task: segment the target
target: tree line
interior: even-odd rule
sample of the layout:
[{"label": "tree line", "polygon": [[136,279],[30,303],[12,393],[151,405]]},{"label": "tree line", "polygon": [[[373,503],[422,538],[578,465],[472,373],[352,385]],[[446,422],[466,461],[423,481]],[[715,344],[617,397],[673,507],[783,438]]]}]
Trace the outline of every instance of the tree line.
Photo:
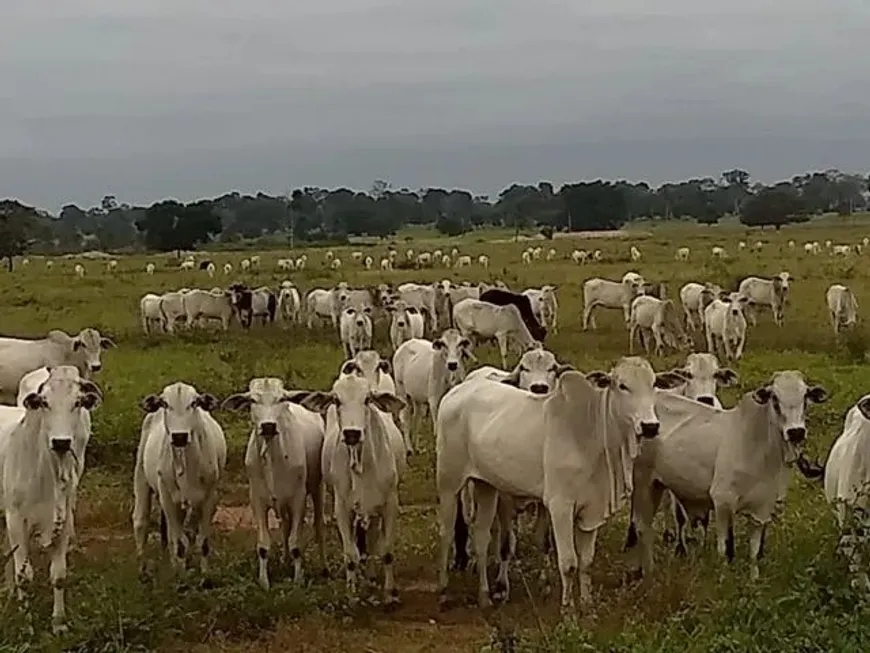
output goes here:
[{"label": "tree line", "polygon": [[637,219],[680,219],[713,225],[726,215],[736,215],[745,226],[775,226],[808,220],[814,215],[832,211],[845,215],[868,209],[870,176],[844,173],[835,169],[804,174],[769,186],[753,181],[748,171],[736,169],[723,172],[718,178],[706,177],[652,187],[645,182],[595,180],[564,184],[557,191],[551,182],[542,181],[534,185],[513,184],[493,198],[459,189],[428,188],[419,190],[397,189],[380,179],[367,191],[301,187],[284,196],[231,192],[216,198],[185,203],[169,198],[147,206],[133,206],[107,194],[97,206],[84,208],[68,203],[56,216],[10,199],[0,201],[0,258],[7,258],[11,269],[12,257],[28,252],[55,253],[91,250],[133,251],[138,250],[163,251],[191,249],[213,242],[229,243],[269,238],[282,245],[317,242],[344,243],[351,236],[389,237],[407,225],[432,224],[443,234],[456,235],[489,225],[524,230],[538,227],[542,232],[615,229]]}]

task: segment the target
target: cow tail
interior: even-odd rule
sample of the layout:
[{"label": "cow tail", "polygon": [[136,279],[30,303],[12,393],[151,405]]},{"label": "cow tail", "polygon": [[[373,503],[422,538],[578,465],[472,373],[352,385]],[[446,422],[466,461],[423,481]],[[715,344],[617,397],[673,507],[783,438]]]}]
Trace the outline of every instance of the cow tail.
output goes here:
[{"label": "cow tail", "polygon": [[[472,514],[473,508],[473,502],[471,494],[468,490],[469,486],[467,484],[456,496],[457,507],[454,528],[454,546],[455,552],[454,565],[456,570],[463,571],[467,569],[469,564],[468,546],[469,530],[468,525],[471,520],[466,517]],[[470,506],[464,506],[463,503],[470,504]],[[464,495],[465,501],[462,500]]]},{"label": "cow tail", "polygon": [[367,556],[367,534],[366,529],[361,519],[356,519],[354,526],[354,535],[357,548],[361,556],[363,557]]},{"label": "cow tail", "polygon": [[169,327],[169,319],[167,314],[164,308],[164,299],[160,298],[159,307],[160,313],[162,317],[163,323],[163,331],[168,331]]},{"label": "cow tail", "polygon": [[161,547],[165,550],[168,546],[168,531],[167,520],[165,512],[161,509],[159,530],[160,534]]},{"label": "cow tail", "polygon": [[277,300],[276,296],[270,292],[267,305],[269,315],[269,319],[270,323],[274,323],[276,314],[277,306]]}]

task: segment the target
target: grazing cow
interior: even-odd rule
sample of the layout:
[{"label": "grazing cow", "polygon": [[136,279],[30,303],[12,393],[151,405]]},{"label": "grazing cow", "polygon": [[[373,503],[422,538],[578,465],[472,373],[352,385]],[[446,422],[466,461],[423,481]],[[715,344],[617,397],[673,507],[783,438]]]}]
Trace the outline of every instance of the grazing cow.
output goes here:
[{"label": "grazing cow", "polygon": [[727,256],[726,251],[723,247],[719,246],[714,246],[712,249],[712,254],[713,258],[721,259],[725,259]]},{"label": "grazing cow", "polygon": [[422,315],[416,307],[410,307],[400,300],[387,309],[391,312],[391,321],[389,333],[394,353],[402,343],[408,340],[423,338],[424,332],[424,320]]},{"label": "grazing cow", "polygon": [[[224,331],[228,330],[230,324],[235,313],[234,302],[235,293],[232,288],[225,291],[220,289],[216,292],[196,289],[183,294],[182,301],[185,316],[188,327],[199,326],[203,328],[208,320],[219,320]],[[167,295],[164,295],[161,304],[162,310],[167,313],[166,320],[170,320],[166,301]]]},{"label": "grazing cow", "polygon": [[625,323],[629,321],[631,303],[638,294],[644,279],[638,278],[625,278],[620,282],[597,278],[588,279],[584,282],[583,289],[584,299],[583,330],[588,330],[589,326],[596,329],[596,322],[592,311],[599,307],[614,309],[622,309]]},{"label": "grazing cow", "polygon": [[7,569],[16,587],[32,583],[34,572],[30,556],[30,539],[35,535],[41,547],[49,550],[50,557],[50,576],[54,595],[52,615],[52,625],[55,632],[64,631],[66,622],[65,591],[69,543],[74,534],[74,516],[77,488],[84,469],[86,447],[91,433],[90,411],[100,403],[102,396],[98,386],[82,377],[75,366],[57,365],[47,370],[35,391],[26,394],[18,411],[24,415],[0,428],[0,506],[4,512],[8,541],[12,559]]},{"label": "grazing cow", "polygon": [[436,307],[437,303],[437,284],[424,285],[415,283],[405,283],[398,286],[396,290],[399,300],[404,301],[407,306],[413,306],[423,313],[427,315],[430,329],[432,333],[437,332],[439,325]]},{"label": "grazing cow", "polygon": [[[680,298],[683,308],[688,328],[693,330],[704,327],[704,311],[707,306],[722,293],[722,289],[717,285],[708,283],[702,284],[694,282],[688,282],[680,289]],[[694,319],[697,318],[697,326]]]},{"label": "grazing cow", "polygon": [[182,262],[179,266],[180,270],[189,271],[194,270],[195,266],[195,262],[189,259]]},{"label": "grazing cow", "polygon": [[153,276],[153,275],[155,271],[155,264],[149,262],[146,266],[145,268],[146,274],[150,275],[148,276]]},{"label": "grazing cow", "polygon": [[457,268],[470,267],[472,263],[471,257],[467,255],[464,255],[457,258],[454,267]]},{"label": "grazing cow", "polygon": [[405,404],[399,419],[408,456],[419,447],[419,419],[427,409],[434,423],[441,399],[450,388],[463,381],[466,375],[465,364],[474,359],[471,342],[455,329],[447,329],[436,340],[413,339],[402,343],[396,350],[393,357],[393,369],[395,374],[396,394]]},{"label": "grazing cow", "polygon": [[[284,281],[282,284],[278,297],[278,313],[282,319],[287,323],[301,323],[302,315],[301,297],[297,288],[290,282]],[[291,285],[284,285],[289,283]]]},{"label": "grazing cow", "polygon": [[163,314],[160,308],[161,300],[160,296],[149,292],[140,299],[140,314],[142,330],[145,335],[153,332],[155,328],[160,331],[165,330],[164,323]]},{"label": "grazing cow", "polygon": [[440,260],[444,268],[450,268],[451,266],[451,261],[450,256],[445,254],[444,256],[443,254]]},{"label": "grazing cow", "polygon": [[634,342],[636,335],[648,354],[651,339],[655,339],[655,352],[657,356],[663,356],[666,344],[673,349],[690,348],[692,343],[691,339],[685,332],[675,305],[671,300],[661,300],[650,296],[640,295],[632,302],[629,321],[629,353],[634,354]]},{"label": "grazing cow", "polygon": [[[226,443],[223,429],[209,413],[218,406],[217,398],[209,394],[201,394],[192,386],[179,381],[166,386],[160,395],[153,394],[144,398],[141,405],[146,414],[143,420],[134,471],[134,506],[132,520],[137,553],[142,571],[145,567],[145,552],[152,499],[156,494],[161,512],[161,531],[166,523],[165,536],[161,533],[163,546],[167,546],[175,568],[183,568],[192,546],[200,552],[200,570],[206,572],[210,550],[209,533],[218,500],[218,484],[226,463]],[[193,542],[188,538],[192,530]]]},{"label": "grazing cow", "polygon": [[[370,256],[366,256],[364,261],[364,265],[366,270],[371,270],[373,267],[374,261],[372,257]],[[389,261],[386,259],[382,259],[382,263],[385,261],[389,264]],[[383,269],[383,265],[382,264],[382,269]]]},{"label": "grazing cow", "polygon": [[833,330],[835,335],[838,335],[841,328],[848,328],[854,326],[857,322],[857,314],[858,306],[856,298],[849,288],[841,284],[832,284],[826,292],[826,301],[830,316]]},{"label": "grazing cow", "polygon": [[426,267],[432,265],[433,261],[431,253],[427,252],[424,252],[417,255],[416,260],[418,267]]},{"label": "grazing cow", "polygon": [[242,272],[248,272],[251,266],[250,260],[246,258],[242,260],[240,264],[240,268]]},{"label": "grazing cow", "polygon": [[45,264],[47,270],[48,270],[52,269],[53,265],[53,261],[49,260],[47,260]]},{"label": "grazing cow", "polygon": [[326,415],[326,432],[321,460],[324,479],[334,495],[334,517],[342,542],[348,588],[355,594],[357,586],[357,571],[362,561],[361,553],[376,552],[383,563],[385,600],[389,605],[399,601],[394,576],[394,549],[399,507],[398,483],[406,467],[405,454],[401,433],[385,417],[384,413],[396,414],[404,403],[392,394],[372,391],[366,379],[356,375],[343,375],[335,381],[330,392],[314,391],[296,391],[289,401]]},{"label": "grazing cow", "polygon": [[763,243],[760,241],[756,241],[753,246],[753,250],[757,253],[761,252],[763,248]]},{"label": "grazing cow", "polygon": [[806,435],[805,413],[807,402],[819,403],[826,400],[827,392],[819,386],[809,386],[799,371],[782,371],[774,374],[770,382],[745,395],[734,409],[722,410],[670,393],[659,393],[656,399],[656,411],[661,421],[661,435],[655,442],[645,443],[634,465],[634,484],[628,548],[640,543],[641,568],[646,576],[652,571],[652,524],[663,489],[671,490],[690,519],[704,518],[710,510],[714,511],[718,534],[718,552],[731,562],[735,552],[733,522],[737,513],[749,516],[752,522],[750,537],[750,575],[753,580],[759,575],[758,562],[762,555],[765,533],[781,494],[781,481],[789,465],[797,460]]},{"label": "grazing cow", "polygon": [[204,260],[199,263],[199,270],[203,271],[207,269],[211,262],[210,260]]},{"label": "grazing cow", "polygon": [[738,250],[741,251],[747,248],[747,243],[744,241],[740,241],[738,244]]},{"label": "grazing cow", "polygon": [[245,466],[248,474],[251,506],[257,531],[258,580],[263,588],[269,588],[268,556],[271,545],[268,517],[271,508],[281,523],[281,546],[285,561],[293,563],[295,583],[302,583],[301,533],[304,522],[307,496],[313,503],[314,526],[322,568],[326,569],[323,511],[323,492],[321,459],[324,437],[324,426],[320,415],[291,402],[292,394],[286,391],[280,378],[256,378],[251,380],[247,391],[227,397],[221,407],[233,410],[249,408],[252,425],[245,454]]},{"label": "grazing cow", "polygon": [[686,247],[681,247],[676,250],[675,260],[684,262],[689,260],[690,254],[690,248]]},{"label": "grazing cow", "polygon": [[363,260],[363,253],[360,251],[354,251],[351,255],[352,260],[359,263]]},{"label": "grazing cow", "polygon": [[277,296],[266,286],[252,290],[243,284],[237,283],[230,286],[228,290],[232,296],[233,307],[238,315],[240,322],[244,328],[250,328],[252,322],[255,317],[259,317],[263,326],[268,323],[274,323],[277,310]]},{"label": "grazing cow", "polygon": [[521,259],[522,257],[522,263],[528,265],[532,264],[531,263],[532,257],[530,252],[527,250],[522,253]]},{"label": "grazing cow", "polygon": [[479,255],[478,260],[479,265],[485,269],[488,269],[490,260],[488,256],[484,255]]},{"label": "grazing cow", "polygon": [[630,250],[630,258],[632,262],[640,261],[642,256],[640,251],[636,246],[632,246]]},{"label": "grazing cow", "polygon": [[320,288],[315,288],[308,292],[306,296],[306,302],[307,324],[308,330],[313,328],[315,318],[320,318],[321,321],[329,319],[334,329],[338,330],[338,316],[341,312],[337,310],[338,299],[334,291]]},{"label": "grazing cow", "polygon": [[106,266],[107,272],[112,273],[117,272],[118,261],[113,259],[108,262]]},{"label": "grazing cow", "polygon": [[738,292],[751,300],[747,313],[747,317],[752,326],[756,326],[757,322],[754,308],[758,306],[769,306],[772,310],[774,322],[781,327],[783,322],[783,308],[787,299],[791,278],[788,272],[781,272],[771,279],[765,279],[753,276],[743,279],[739,285]]},{"label": "grazing cow", "polygon": [[[621,359],[610,374],[595,371],[586,376],[573,370],[564,372],[549,395],[537,395],[500,383],[493,383],[483,379],[458,385],[443,398],[436,423],[436,483],[439,501],[440,533],[439,588],[444,599],[448,584],[448,558],[456,524],[465,521],[456,501],[468,481],[473,478],[475,503],[474,540],[478,561],[485,560],[498,496],[543,501],[551,518],[562,584],[562,609],[574,607],[572,585],[575,574],[579,572],[581,601],[586,604],[591,598],[590,566],[593,560],[597,530],[620,508],[631,489],[631,463],[637,453],[640,438],[655,438],[660,428],[654,406],[656,375],[647,361],[634,357]],[[509,551],[504,552],[495,592],[507,599]],[[485,564],[479,564],[479,602],[484,606],[491,604]]]},{"label": "grazing cow", "polygon": [[364,311],[357,311],[354,307],[349,307],[342,312],[339,325],[340,338],[347,358],[353,358],[358,351],[370,349],[372,338],[372,320]]},{"label": "grazing cow", "polygon": [[338,271],[341,267],[342,263],[340,259],[336,258],[331,262],[330,266],[331,270],[336,271]]},{"label": "grazing cow", "polygon": [[74,337],[61,330],[48,331],[47,338],[35,340],[12,338],[0,338],[0,403],[12,404],[17,394],[20,381],[27,373],[44,366],[53,367],[64,365],[70,365],[77,368],[82,378],[87,379],[102,369],[101,351],[116,346],[111,339],[102,336],[98,330],[91,328],[85,328]]},{"label": "grazing cow", "polygon": [[529,298],[533,314],[542,327],[557,333],[558,303],[556,297],[557,286],[550,285],[546,285],[539,289],[526,289],[522,294]]},{"label": "grazing cow", "polygon": [[744,314],[744,307],[751,301],[747,297],[738,293],[723,294],[711,302],[704,310],[704,322],[708,353],[716,354],[716,345],[721,345],[726,359],[739,360],[742,356],[745,345],[747,323]]},{"label": "grazing cow", "polygon": [[525,350],[532,348],[536,342],[543,342],[547,332],[536,320],[527,297],[506,291],[494,289],[481,293],[481,300],[465,299],[456,304],[453,309],[453,321],[456,328],[467,338],[473,338],[478,344],[485,341],[495,339],[498,345],[502,361],[502,367],[507,367],[507,356],[509,344],[512,340],[518,344],[520,356]]},{"label": "grazing cow", "polygon": [[304,255],[295,259],[295,266],[296,270],[304,270],[306,266],[307,262],[307,257],[308,256]]},{"label": "grazing cow", "polygon": [[76,264],[74,269],[75,275],[79,278],[84,278],[85,274],[85,270],[84,266],[80,264]]},{"label": "grazing cow", "polygon": [[231,272],[233,271],[233,267],[230,263],[226,263],[223,267],[223,273],[226,277],[233,273]]},{"label": "grazing cow", "polygon": [[831,251],[831,255],[834,256],[840,255],[841,256],[849,256],[852,252],[852,247],[849,245],[834,245]]},{"label": "grazing cow", "polygon": [[279,259],[276,264],[277,270],[282,271],[291,271],[295,269],[295,263],[293,259]]},{"label": "grazing cow", "polygon": [[547,261],[550,262],[556,259],[557,253],[556,249],[550,248],[547,253],[546,258]]},{"label": "grazing cow", "polygon": [[574,250],[571,255],[571,259],[574,263],[579,265],[587,262],[588,257],[588,253],[584,250]]}]

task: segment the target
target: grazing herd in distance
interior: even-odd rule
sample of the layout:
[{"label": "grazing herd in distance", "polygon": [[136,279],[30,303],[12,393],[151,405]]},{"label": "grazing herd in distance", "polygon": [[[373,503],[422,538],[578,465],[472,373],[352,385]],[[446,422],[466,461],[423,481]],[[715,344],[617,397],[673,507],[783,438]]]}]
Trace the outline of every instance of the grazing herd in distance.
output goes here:
[{"label": "grazing herd in distance", "polygon": [[[626,541],[644,575],[653,569],[654,516],[664,509],[675,530],[678,552],[687,550],[686,528],[714,520],[719,554],[734,559],[734,517],[749,516],[750,575],[757,578],[768,527],[785,500],[792,465],[809,478],[823,478],[828,501],[864,502],[859,490],[870,478],[860,461],[870,452],[870,395],[861,397],[848,414],[824,469],[803,458],[808,405],[827,400],[827,391],[794,370],[775,370],[769,381],[746,393],[733,408],[722,408],[716,386],[734,384],[738,374],[719,361],[740,361],[761,309],[769,310],[776,326],[785,324],[787,299],[798,281],[784,271],[770,278],[749,275],[733,290],[702,281],[683,284],[677,305],[665,288],[630,270],[619,280],[595,278],[583,282],[582,329],[595,329],[597,309],[621,310],[628,335],[628,354],[607,371],[580,372],[543,346],[547,335],[559,328],[557,284],[515,292],[502,283],[411,282],[355,288],[344,282],[303,293],[288,279],[275,291],[238,282],[208,290],[186,288],[140,298],[141,327],[145,333],[240,323],[244,328],[276,322],[332,329],[346,357],[328,389],[287,388],[280,378],[257,377],[224,400],[182,381],[143,390],[143,417],[133,476],[133,533],[143,571],[147,569],[147,537],[155,505],[159,513],[161,542],[178,570],[194,555],[205,575],[212,549],[211,529],[228,449],[218,411],[248,411],[251,426],[244,458],[255,525],[259,583],[270,587],[268,561],[275,543],[300,583],[304,570],[301,536],[310,502],[320,565],[326,566],[324,500],[330,493],[348,590],[357,593],[360,573],[376,562],[382,566],[384,599],[389,605],[400,600],[395,570],[400,484],[422,443],[426,414],[434,430],[439,536],[437,565],[441,598],[447,602],[450,552],[458,569],[467,568],[469,536],[477,563],[480,605],[508,598],[518,510],[531,503],[537,507],[536,543],[554,545],[565,611],[573,608],[575,577],[582,603],[591,600],[591,574],[598,530],[627,504],[631,517]],[[91,414],[104,398],[94,379],[102,367],[101,353],[116,344],[90,327],[73,336],[55,329],[41,339],[0,337],[0,494],[15,585],[21,589],[32,580],[31,537],[49,551],[55,629],[64,628],[67,555],[75,529],[76,496],[91,432]],[[859,305],[848,286],[832,283],[824,297],[834,334],[857,323]],[[404,254],[415,267],[489,267],[489,257],[463,255],[455,250]],[[703,330],[707,353],[687,353],[683,367],[659,372],[633,351],[637,341],[647,354],[690,350],[698,329]],[[498,346],[502,367],[479,366],[474,352],[491,341]],[[555,260],[556,250],[531,247],[521,253],[521,264]],[[374,329],[382,323],[393,353],[389,359],[372,349]],[[578,265],[602,259],[601,251],[574,250],[567,258]],[[869,241],[853,246],[824,243],[832,255],[861,254]],[[498,573],[491,588],[487,564],[492,538],[496,541]],[[280,271],[305,269],[307,256],[278,260]],[[393,248],[380,261],[380,270],[391,270],[400,256]],[[372,257],[353,251],[351,260],[368,270],[375,266]],[[343,262],[327,251],[323,265],[339,272]],[[242,272],[261,267],[259,256],[243,259]],[[270,510],[281,524],[278,538],[267,528]],[[212,279],[219,268],[210,260],[197,265]],[[634,244],[628,254],[633,263],[642,261],[642,251]],[[693,253],[682,245],[674,258],[687,262]],[[821,244],[805,244],[805,255],[819,255]],[[187,272],[198,268],[189,256],[179,266]],[[725,248],[716,246],[711,256],[726,257]]]}]

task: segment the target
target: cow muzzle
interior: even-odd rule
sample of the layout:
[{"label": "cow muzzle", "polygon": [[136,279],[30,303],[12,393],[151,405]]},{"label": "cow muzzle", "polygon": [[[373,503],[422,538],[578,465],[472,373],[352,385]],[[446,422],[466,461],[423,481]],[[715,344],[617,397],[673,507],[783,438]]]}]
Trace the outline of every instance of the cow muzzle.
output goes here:
[{"label": "cow muzzle", "polygon": [[50,442],[51,450],[60,455],[64,455],[70,452],[71,448],[72,440],[71,438],[52,438]]},{"label": "cow muzzle", "polygon": [[714,406],[714,398],[711,396],[699,396],[696,400],[701,403],[710,406]]},{"label": "cow muzzle", "polygon": [[535,384],[531,384],[529,387],[530,392],[537,395],[543,395],[549,393],[549,385],[541,383],[537,383]]},{"label": "cow muzzle", "polygon": [[362,431],[359,429],[345,429],[342,431],[342,435],[344,443],[349,446],[354,446],[358,445],[361,441],[362,437]]},{"label": "cow muzzle", "polygon": [[95,373],[100,372],[103,366],[99,363],[95,363],[90,365],[90,370]]},{"label": "cow muzzle", "polygon": [[447,369],[452,372],[454,372],[458,370],[458,362],[456,361],[449,361],[447,364]]},{"label": "cow muzzle", "polygon": [[640,427],[640,437],[650,439],[655,437],[659,434],[660,426],[659,422],[641,422]]},{"label": "cow muzzle", "polygon": [[260,435],[265,438],[269,439],[275,437],[278,432],[277,424],[274,422],[262,422],[260,425]]},{"label": "cow muzzle", "polygon": [[172,432],[170,436],[173,447],[186,447],[189,442],[189,432]]},{"label": "cow muzzle", "polygon": [[805,427],[792,427],[785,430],[785,435],[788,442],[793,445],[800,445],[806,440],[806,431]]}]

